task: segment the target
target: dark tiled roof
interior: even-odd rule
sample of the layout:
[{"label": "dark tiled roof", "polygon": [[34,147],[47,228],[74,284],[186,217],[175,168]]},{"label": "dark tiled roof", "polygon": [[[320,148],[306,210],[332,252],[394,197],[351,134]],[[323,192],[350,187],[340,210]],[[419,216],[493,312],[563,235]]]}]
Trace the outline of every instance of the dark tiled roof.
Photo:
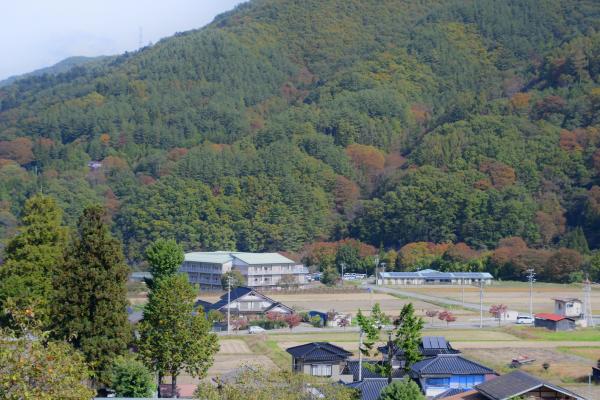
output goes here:
[{"label": "dark tiled roof", "polygon": [[339,347],[326,342],[313,342],[285,349],[285,350],[295,358],[307,361],[341,361],[346,359],[353,354]]},{"label": "dark tiled roof", "polygon": [[[246,287],[238,287],[230,291],[230,299],[232,302],[239,298],[244,296],[253,291],[253,289]],[[220,297],[220,300],[213,304],[210,309],[218,310],[227,305],[228,297],[228,293],[226,293]],[[207,311],[209,310],[205,309]]]},{"label": "dark tiled roof", "polygon": [[202,306],[203,310],[207,311],[208,310],[212,308],[213,304],[207,301],[201,300],[197,300],[194,305],[196,309],[197,308],[200,306]]},{"label": "dark tiled roof", "polygon": [[452,396],[471,390],[472,389],[460,388],[451,388],[434,397],[433,400],[443,399]]},{"label": "dark tiled roof", "polygon": [[489,368],[465,358],[457,354],[440,354],[435,357],[422,360],[414,364],[411,368],[411,373],[418,376],[427,375],[460,375],[483,374],[494,374],[493,370]]},{"label": "dark tiled roof", "polygon": [[[346,365],[342,373],[343,375],[349,374],[353,374],[353,381],[358,381],[359,377],[359,360],[349,360]],[[377,361],[368,360],[370,361],[363,361],[362,376],[363,379],[383,378],[383,376],[367,368],[365,364],[376,364]],[[405,374],[403,370],[399,368],[394,369],[392,377],[394,379],[398,378],[402,378]]]},{"label": "dark tiled roof", "polygon": [[505,400],[528,392],[543,386],[572,397],[574,399],[586,400],[584,398],[559,386],[553,385],[527,373],[522,371],[514,371],[514,372],[498,377],[475,386],[475,389],[490,399],[497,400]]},{"label": "dark tiled roof", "polygon": [[359,382],[355,382],[347,384],[347,386],[356,389],[360,391],[360,400],[377,400],[381,392],[388,384],[386,378],[378,378],[376,379],[366,379]]}]

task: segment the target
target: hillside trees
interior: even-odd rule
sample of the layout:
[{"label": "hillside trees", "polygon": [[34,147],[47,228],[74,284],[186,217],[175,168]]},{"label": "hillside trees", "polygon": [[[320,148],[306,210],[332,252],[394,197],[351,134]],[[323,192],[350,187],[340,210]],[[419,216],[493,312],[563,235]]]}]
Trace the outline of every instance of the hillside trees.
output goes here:
[{"label": "hillside trees", "polygon": [[[502,238],[520,235],[531,249],[541,251],[574,246],[567,241],[580,226],[591,251],[600,247],[597,201],[600,118],[598,3],[580,0],[500,2],[488,0],[478,2],[389,0],[380,2],[352,0],[288,2],[254,1],[221,16],[205,28],[175,35],[141,51],[94,61],[57,75],[27,78],[0,88],[0,240],[10,237],[28,194],[40,189],[55,196],[65,211],[65,222],[74,227],[85,205],[103,203],[109,210],[115,234],[122,238],[128,262],[142,263],[144,248],[160,237],[172,237],[187,249],[269,251],[298,250],[307,243],[352,237],[393,251],[414,242],[463,242],[474,250],[492,250]],[[87,166],[97,160],[102,167]]]}]

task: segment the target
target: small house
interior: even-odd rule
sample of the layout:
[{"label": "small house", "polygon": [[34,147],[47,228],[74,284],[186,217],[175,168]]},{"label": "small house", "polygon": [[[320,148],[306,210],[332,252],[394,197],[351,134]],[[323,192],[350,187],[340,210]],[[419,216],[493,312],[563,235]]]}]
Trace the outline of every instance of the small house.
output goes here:
[{"label": "small house", "polygon": [[482,395],[481,399],[502,400],[506,400],[515,398],[538,399],[585,400],[585,398],[574,393],[557,385],[546,382],[534,376],[522,371],[516,371],[475,386],[475,390]]},{"label": "small house", "polygon": [[411,378],[418,382],[424,394],[428,397],[436,396],[450,389],[458,388],[463,389],[472,389],[477,385],[496,377],[496,373],[491,369],[468,359],[459,354],[440,354],[435,357],[422,360],[416,363],[411,366],[410,374]]},{"label": "small house", "polygon": [[229,308],[231,315],[248,317],[250,319],[260,317],[269,312],[273,312],[283,314],[290,314],[295,313],[293,309],[275,300],[268,297],[252,288],[244,287],[239,287],[232,290],[230,294],[226,293],[220,297],[220,300],[213,304],[202,301],[195,303],[202,306],[207,313],[211,310],[216,310],[226,314]]},{"label": "small house", "polygon": [[577,319],[583,317],[583,308],[582,301],[576,298],[554,298],[555,305],[554,306],[554,313],[561,316],[575,318]]},{"label": "small house", "polygon": [[336,381],[352,382],[352,375],[342,373],[346,368],[347,361],[352,353],[338,346],[325,342],[313,342],[285,349],[292,357],[292,371],[318,377],[328,377]]},{"label": "small house", "polygon": [[574,330],[576,327],[576,323],[574,318],[564,316],[556,314],[548,313],[542,313],[538,314],[535,314],[534,327],[542,327],[554,331],[563,331]]}]

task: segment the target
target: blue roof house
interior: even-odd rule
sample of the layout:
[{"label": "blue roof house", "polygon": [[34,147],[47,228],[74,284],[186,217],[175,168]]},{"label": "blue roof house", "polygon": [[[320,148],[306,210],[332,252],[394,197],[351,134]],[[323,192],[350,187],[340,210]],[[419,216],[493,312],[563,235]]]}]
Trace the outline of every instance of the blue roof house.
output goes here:
[{"label": "blue roof house", "polygon": [[486,381],[497,375],[493,370],[489,368],[465,358],[459,354],[438,354],[436,357],[424,359],[416,363],[411,367],[410,376],[419,383],[424,393],[427,397],[431,397],[436,396],[450,389],[471,389],[477,385]]}]

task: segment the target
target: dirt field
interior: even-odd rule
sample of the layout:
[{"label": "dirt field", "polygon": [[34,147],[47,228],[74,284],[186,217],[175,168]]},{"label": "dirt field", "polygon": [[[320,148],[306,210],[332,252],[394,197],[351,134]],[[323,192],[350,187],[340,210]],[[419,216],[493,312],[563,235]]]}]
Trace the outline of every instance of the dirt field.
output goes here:
[{"label": "dirt field", "polygon": [[[484,303],[488,305],[502,303],[508,305],[509,309],[525,312],[529,311],[529,287],[527,283],[521,282],[500,282],[484,288]],[[565,285],[557,284],[535,283],[533,294],[533,313],[544,312],[554,312],[554,303],[552,298],[559,297],[575,297],[583,300],[583,290],[581,285]],[[462,288],[458,286],[441,286],[394,286],[403,290],[462,301]],[[474,287],[466,286],[464,301],[470,303],[479,303],[479,289]],[[600,289],[594,287],[591,300],[594,313],[600,313]]]},{"label": "dirt field", "polygon": [[[307,311],[314,310],[326,312],[332,309],[339,312],[355,315],[359,309],[367,313],[371,309],[373,304],[379,303],[384,312],[391,315],[395,315],[399,314],[401,308],[409,301],[405,299],[400,299],[390,295],[381,293],[377,293],[358,292],[356,293],[339,293],[323,294],[319,293],[293,294],[279,293],[273,294],[269,294],[270,297],[287,305],[293,308],[297,311]],[[441,308],[418,300],[412,302],[418,314],[424,316],[427,309],[437,309]],[[452,309],[453,313],[460,319],[477,316],[475,312],[461,309]],[[219,296],[208,294],[201,294],[200,299],[207,301],[215,302]]]}]

